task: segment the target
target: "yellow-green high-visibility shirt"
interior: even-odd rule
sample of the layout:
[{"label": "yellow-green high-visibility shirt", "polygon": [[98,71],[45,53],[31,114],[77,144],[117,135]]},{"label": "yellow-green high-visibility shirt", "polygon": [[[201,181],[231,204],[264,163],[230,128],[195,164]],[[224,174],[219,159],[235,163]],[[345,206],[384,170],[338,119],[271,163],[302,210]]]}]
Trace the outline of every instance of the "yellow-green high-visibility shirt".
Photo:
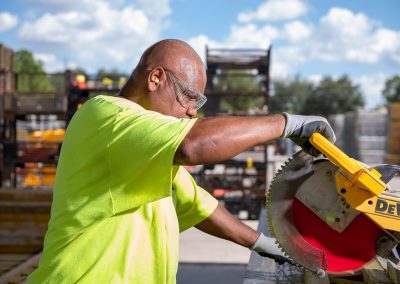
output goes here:
[{"label": "yellow-green high-visibility shirt", "polygon": [[195,119],[180,119],[149,111],[130,101],[120,97],[98,96],[89,100],[76,112],[67,129],[57,170],[50,220],[44,243],[44,250],[37,269],[28,277],[28,283],[145,283],[175,283],[178,265],[179,233],[197,224],[210,216],[217,206],[217,201],[203,189],[196,185],[189,173],[182,167],[174,166],[173,161],[176,149],[195,122]]}]

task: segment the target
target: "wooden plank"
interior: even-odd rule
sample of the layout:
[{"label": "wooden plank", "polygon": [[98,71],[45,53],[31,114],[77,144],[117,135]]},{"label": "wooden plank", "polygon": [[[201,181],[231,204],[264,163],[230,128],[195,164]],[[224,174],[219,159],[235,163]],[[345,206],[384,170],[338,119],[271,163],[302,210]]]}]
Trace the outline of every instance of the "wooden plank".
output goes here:
[{"label": "wooden plank", "polygon": [[393,283],[386,273],[385,270],[377,260],[373,260],[365,266],[363,270],[363,274],[364,282],[368,284],[393,284]]},{"label": "wooden plank", "polygon": [[52,191],[46,190],[36,190],[38,191],[28,190],[12,189],[10,190],[0,189],[0,253],[20,253],[24,254],[31,253],[36,253],[42,249],[43,241],[47,228],[48,222],[50,218],[50,214],[52,197]]},{"label": "wooden plank", "polygon": [[32,254],[8,254],[0,253],[0,262],[1,262],[5,260],[10,260],[19,261],[24,260],[32,256]]},{"label": "wooden plank", "polygon": [[22,213],[33,213],[31,214],[38,213],[50,213],[51,207],[51,202],[49,201],[26,201],[23,200],[19,201],[1,201],[0,204],[0,213],[16,212],[17,213],[21,212]]},{"label": "wooden plank", "polygon": [[0,215],[0,223],[9,221],[21,223],[29,222],[38,223],[45,223],[47,224],[50,218],[50,213],[43,213],[41,212],[33,214],[30,212],[21,212],[17,213],[13,212],[2,212]]},{"label": "wooden plank", "polygon": [[362,280],[345,279],[343,278],[330,278],[330,283],[335,284],[361,284],[366,283]]},{"label": "wooden plank", "polygon": [[391,164],[396,164],[400,165],[400,155],[392,154],[387,154],[386,157],[386,163]]},{"label": "wooden plank", "polygon": [[322,278],[320,278],[316,275],[315,274],[310,272],[307,270],[305,270],[304,275],[304,283],[307,284],[329,284],[331,283],[328,275]]},{"label": "wooden plank", "polygon": [[[387,152],[392,154],[396,154],[400,155],[400,136],[398,137],[392,137],[388,139],[387,144]],[[398,133],[400,134],[400,129]]]},{"label": "wooden plank", "polygon": [[42,250],[43,246],[42,247],[43,243],[42,242],[35,244],[27,244],[23,242],[19,242],[21,243],[15,245],[9,244],[4,244],[6,245],[0,244],[0,252],[3,253],[24,253],[22,254],[29,253],[36,253],[41,250]]},{"label": "wooden plank", "polygon": [[41,252],[37,254],[36,254],[16,267],[12,269],[0,277],[0,284],[13,282],[17,283],[21,283],[26,277],[28,275],[36,268],[39,262],[40,256],[41,258],[42,253]]},{"label": "wooden plank", "polygon": [[390,107],[390,112],[399,113],[400,113],[400,102],[393,102],[395,103],[391,103],[389,107]]},{"label": "wooden plank", "polygon": [[0,189],[0,201],[48,201],[52,202],[52,197],[53,191],[49,189],[34,190],[30,189]]},{"label": "wooden plank", "polygon": [[394,262],[388,261],[387,262],[387,273],[392,281],[396,284],[400,284],[400,266],[393,263]]}]

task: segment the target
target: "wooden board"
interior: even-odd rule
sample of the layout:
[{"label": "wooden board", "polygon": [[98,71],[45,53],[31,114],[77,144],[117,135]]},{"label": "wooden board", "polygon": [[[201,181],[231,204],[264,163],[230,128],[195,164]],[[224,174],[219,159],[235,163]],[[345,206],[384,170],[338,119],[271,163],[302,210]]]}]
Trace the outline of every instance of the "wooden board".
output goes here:
[{"label": "wooden board", "polygon": [[52,190],[6,189],[0,189],[0,253],[5,253],[10,254],[14,253],[29,254],[36,253],[42,249],[44,236],[47,230],[47,225],[50,218],[50,214],[52,195]]},{"label": "wooden board", "polygon": [[16,265],[0,276],[0,284],[10,283],[25,283],[27,276],[37,268],[41,254],[41,252],[38,253],[33,255],[30,255],[26,258],[21,261]]}]

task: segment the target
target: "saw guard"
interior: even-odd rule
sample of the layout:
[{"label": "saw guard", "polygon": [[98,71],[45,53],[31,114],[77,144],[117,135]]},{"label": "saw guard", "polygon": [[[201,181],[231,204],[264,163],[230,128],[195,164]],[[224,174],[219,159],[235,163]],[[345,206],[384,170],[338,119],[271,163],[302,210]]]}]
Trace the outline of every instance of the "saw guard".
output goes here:
[{"label": "saw guard", "polygon": [[298,152],[285,165],[283,170],[278,171],[273,180],[269,191],[267,195],[267,216],[271,233],[275,236],[278,241],[280,246],[285,253],[298,264],[315,273],[320,274],[327,270],[327,263],[325,255],[323,251],[313,246],[303,238],[294,225],[292,214],[293,203],[297,189],[313,172],[312,165],[313,158],[304,152]]}]

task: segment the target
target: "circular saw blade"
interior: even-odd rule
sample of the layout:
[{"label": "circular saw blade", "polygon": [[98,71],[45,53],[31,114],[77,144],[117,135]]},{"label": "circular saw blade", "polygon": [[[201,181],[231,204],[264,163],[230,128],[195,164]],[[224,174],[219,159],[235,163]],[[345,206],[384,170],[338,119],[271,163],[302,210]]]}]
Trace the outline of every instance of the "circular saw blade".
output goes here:
[{"label": "circular saw blade", "polygon": [[[278,171],[273,180],[267,195],[267,214],[271,232],[276,238],[283,251],[296,263],[317,274],[326,271],[331,274],[339,274],[350,273],[362,268],[375,257],[375,243],[381,232],[380,228],[362,214],[358,215],[346,228],[342,233],[334,230],[318,216],[295,197],[297,192],[301,185],[321,173],[315,172],[314,158],[303,152],[298,152]],[[315,194],[318,194],[317,188]]]},{"label": "circular saw blade", "polygon": [[288,160],[276,174],[267,193],[267,200],[266,204],[267,214],[267,218],[270,230],[277,240],[280,247],[287,257],[297,264],[302,266],[317,274],[322,273],[326,270],[327,266],[326,260],[324,252],[308,243],[300,234],[294,224],[292,216],[293,201],[297,190],[304,181],[313,173],[312,168],[312,157],[304,152],[298,152],[292,158]]}]

